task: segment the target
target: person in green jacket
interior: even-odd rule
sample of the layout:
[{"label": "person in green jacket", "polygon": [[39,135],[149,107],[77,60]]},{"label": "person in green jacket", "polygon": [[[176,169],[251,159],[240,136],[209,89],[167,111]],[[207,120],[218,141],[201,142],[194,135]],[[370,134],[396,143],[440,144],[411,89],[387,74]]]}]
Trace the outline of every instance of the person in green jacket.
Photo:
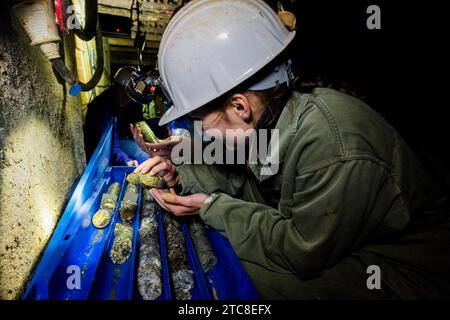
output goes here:
[{"label": "person in green jacket", "polygon": [[[295,35],[284,27],[274,12],[263,1],[199,0],[190,3],[175,16],[167,28],[159,51],[161,82],[174,104],[162,120],[163,124],[185,115],[202,122],[203,130],[216,129],[223,135],[226,143],[236,144],[248,142],[243,132],[269,130],[272,134],[268,156],[239,165],[187,163],[175,167],[175,158],[164,157],[174,145],[170,140],[157,145],[145,144],[138,129],[134,129],[134,136],[144,150],[156,156],[139,167],[136,171],[162,175],[172,189],[170,193],[155,189],[149,191],[162,207],[178,216],[199,214],[205,223],[227,237],[263,298],[270,299],[439,299],[450,297],[450,220],[447,200],[403,140],[388,123],[361,100],[330,89],[316,89],[310,94],[301,94],[293,90],[290,63],[280,54]],[[241,129],[232,141],[225,140],[229,129]],[[202,46],[192,45],[198,37],[202,39]],[[242,53],[237,57],[232,52]]]}]

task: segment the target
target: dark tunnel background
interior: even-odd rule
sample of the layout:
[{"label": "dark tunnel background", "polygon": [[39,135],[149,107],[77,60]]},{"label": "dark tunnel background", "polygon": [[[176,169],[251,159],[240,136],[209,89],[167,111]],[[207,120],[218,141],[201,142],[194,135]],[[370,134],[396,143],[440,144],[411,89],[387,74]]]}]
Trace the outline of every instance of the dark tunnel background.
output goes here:
[{"label": "dark tunnel background", "polygon": [[[318,77],[357,91],[369,105],[380,113],[402,136],[427,168],[430,173],[446,192],[450,196],[450,158],[447,152],[449,129],[448,121],[446,117],[448,102],[438,95],[445,93],[445,82],[437,78],[433,73],[440,73],[444,71],[443,58],[447,56],[444,42],[449,36],[445,35],[445,10],[432,2],[372,1],[319,1],[283,1],[284,8],[295,12],[297,19],[297,35],[291,48],[292,52],[291,56],[301,76],[308,79]],[[377,4],[381,10],[381,30],[369,30],[365,24],[369,16],[366,12],[368,5]],[[276,9],[278,2],[269,0],[270,5]]]}]

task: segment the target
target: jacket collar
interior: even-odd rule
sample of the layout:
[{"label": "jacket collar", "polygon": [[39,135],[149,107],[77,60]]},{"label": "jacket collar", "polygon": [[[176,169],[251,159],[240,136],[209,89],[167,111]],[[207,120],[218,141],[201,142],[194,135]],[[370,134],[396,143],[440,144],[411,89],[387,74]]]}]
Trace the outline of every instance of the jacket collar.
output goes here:
[{"label": "jacket collar", "polygon": [[[261,163],[255,164],[250,164],[249,167],[257,179],[262,182],[277,174],[278,174],[285,159],[290,145],[297,131],[297,124],[302,112],[308,101],[309,95],[305,95],[294,91],[291,98],[286,105],[276,125],[269,144],[267,161],[261,161],[266,164]],[[271,162],[271,166],[267,164]]]}]

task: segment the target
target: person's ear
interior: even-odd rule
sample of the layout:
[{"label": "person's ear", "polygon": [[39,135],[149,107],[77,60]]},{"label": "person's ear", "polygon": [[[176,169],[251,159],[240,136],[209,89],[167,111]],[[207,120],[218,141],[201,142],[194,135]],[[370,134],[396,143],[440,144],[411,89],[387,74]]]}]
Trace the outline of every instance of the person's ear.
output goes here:
[{"label": "person's ear", "polygon": [[231,106],[236,115],[243,119],[245,122],[249,122],[251,119],[252,113],[250,105],[250,102],[246,95],[242,94],[234,94],[231,98],[230,103],[231,101]]}]

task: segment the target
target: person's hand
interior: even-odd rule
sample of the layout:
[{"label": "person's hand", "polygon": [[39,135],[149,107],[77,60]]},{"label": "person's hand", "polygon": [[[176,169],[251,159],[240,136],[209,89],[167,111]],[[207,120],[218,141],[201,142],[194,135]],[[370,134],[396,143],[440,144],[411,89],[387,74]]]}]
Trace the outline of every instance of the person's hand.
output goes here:
[{"label": "person's hand", "polygon": [[128,161],[127,164],[126,162],[127,166],[132,167],[137,167],[138,165],[138,161],[136,160],[130,160],[132,161]]},{"label": "person's hand", "polygon": [[151,189],[150,192],[152,196],[158,203],[161,207],[167,211],[171,212],[177,216],[184,216],[195,215],[199,214],[199,211],[206,201],[211,195],[200,193],[187,196],[180,196],[175,193],[174,189],[170,189],[170,192],[165,192],[164,190],[156,189]]},{"label": "person's hand", "polygon": [[182,142],[185,137],[179,136],[170,136],[169,138],[162,140],[160,140],[158,144],[155,144],[145,143],[146,148],[147,148],[152,156],[158,155],[158,156],[166,158],[171,158],[172,148],[173,150],[174,146]]},{"label": "person's hand", "polygon": [[130,129],[133,136],[133,138],[137,143],[141,149],[143,151],[149,153],[147,154],[151,154],[147,149],[145,145],[145,141],[142,135],[141,130],[139,127],[132,124],[130,124]]},{"label": "person's hand", "polygon": [[158,156],[149,159],[144,162],[135,169],[134,173],[140,173],[144,174],[148,173],[152,176],[158,175],[162,177],[168,186],[169,187],[173,187],[179,184],[180,178],[177,173],[175,165],[168,159]]},{"label": "person's hand", "polygon": [[141,133],[141,129],[137,126],[130,124],[130,129],[132,133],[134,139],[138,144],[140,146],[141,150],[153,156],[159,156],[168,159],[170,158],[173,147],[179,143],[183,140],[183,136],[172,136],[166,139],[162,140],[157,144],[152,144],[145,142],[145,141]]}]

